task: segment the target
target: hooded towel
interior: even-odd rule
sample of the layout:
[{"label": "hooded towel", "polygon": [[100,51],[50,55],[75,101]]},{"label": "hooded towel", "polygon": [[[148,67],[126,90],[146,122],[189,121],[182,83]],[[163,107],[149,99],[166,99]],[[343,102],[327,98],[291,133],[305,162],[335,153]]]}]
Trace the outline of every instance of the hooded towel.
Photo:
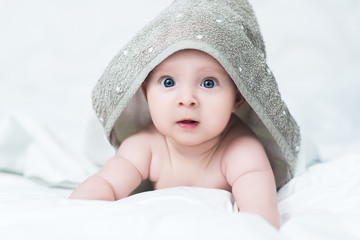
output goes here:
[{"label": "hooded towel", "polygon": [[298,125],[290,114],[287,107],[281,98],[276,81],[270,69],[267,65],[264,43],[253,11],[247,0],[176,0],[130,40],[112,60],[96,85],[92,93],[93,106],[110,142],[114,147],[118,147],[126,137],[148,124],[151,120],[146,101],[140,89],[141,85],[152,69],[173,53],[185,49],[195,49],[205,52],[215,58],[226,70],[247,102],[236,113],[255,133],[261,141],[265,149],[273,169],[278,189],[292,178],[297,157],[300,147],[300,133]]}]

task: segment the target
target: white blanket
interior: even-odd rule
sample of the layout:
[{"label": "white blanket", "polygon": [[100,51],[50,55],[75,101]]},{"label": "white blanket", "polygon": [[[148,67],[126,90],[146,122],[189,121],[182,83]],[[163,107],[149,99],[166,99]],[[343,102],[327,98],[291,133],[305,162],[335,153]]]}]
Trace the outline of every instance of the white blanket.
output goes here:
[{"label": "white blanket", "polygon": [[325,163],[318,164],[310,168],[303,174],[295,178],[281,189],[279,193],[279,208],[281,216],[281,227],[279,232],[273,229],[266,221],[255,215],[237,213],[234,207],[232,195],[227,191],[211,189],[180,187],[142,193],[114,202],[71,200],[66,200],[71,190],[51,188],[38,184],[20,176],[4,173],[0,174],[0,239],[135,239],[265,239],[269,240],[290,239],[335,239],[360,239],[360,156],[348,156]]},{"label": "white blanket", "polygon": [[[360,51],[360,2],[356,0],[331,1],[293,0],[250,0],[254,7],[266,44],[268,62],[278,82],[280,90],[290,110],[300,125],[303,135],[311,136],[314,143],[309,145],[318,149],[319,157],[317,163],[312,150],[302,156],[297,176],[280,190],[278,196],[282,224],[279,232],[275,230],[259,217],[247,214],[235,213],[231,194],[225,191],[182,187],[140,194],[117,202],[73,201],[66,200],[72,188],[93,172],[114,153],[104,138],[100,126],[92,113],[90,98],[92,88],[109,61],[127,40],[172,0],[147,1],[143,0],[124,1],[112,0],[105,1],[67,0],[60,1],[24,0],[15,1],[3,0],[0,6],[0,240],[17,239],[227,239],[331,239],[360,239],[360,136],[360,114],[358,110],[360,81],[359,61]],[[302,149],[309,150],[309,146],[303,145]]]}]

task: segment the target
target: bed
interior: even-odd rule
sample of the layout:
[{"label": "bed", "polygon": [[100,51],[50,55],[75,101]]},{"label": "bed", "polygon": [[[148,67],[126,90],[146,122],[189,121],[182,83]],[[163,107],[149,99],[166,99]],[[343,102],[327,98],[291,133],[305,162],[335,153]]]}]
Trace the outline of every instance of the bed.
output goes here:
[{"label": "bed", "polygon": [[358,44],[360,37],[360,3],[355,0],[333,1],[318,1],[252,0],[266,44],[269,63],[278,82],[281,93],[289,108],[301,127],[303,141],[297,175],[278,191],[278,204],[281,217],[281,227],[278,231],[256,215],[236,213],[232,194],[222,190],[184,187],[172,188],[142,193],[114,202],[67,200],[74,187],[99,168],[114,152],[107,142],[91,108],[90,94],[92,88],[109,61],[124,43],[145,23],[156,15],[170,0],[149,1],[137,0],[129,2],[112,0],[100,2],[78,1],[63,1],[56,3],[46,3],[36,0],[30,3],[23,1],[5,1],[1,3],[0,26],[2,32],[0,50],[0,239],[260,239],[360,239],[360,111],[358,111],[360,82],[360,48]]},{"label": "bed", "polygon": [[0,223],[0,239],[141,239],[305,239],[359,239],[360,207],[360,156],[353,155],[343,157],[324,163],[317,164],[309,168],[306,172],[295,178],[280,190],[278,196],[278,204],[281,217],[281,229],[277,231],[261,218],[250,214],[240,214],[235,211],[233,199],[231,193],[223,190],[183,187],[165,189],[137,194],[115,202],[72,200],[67,199],[71,189],[49,187],[21,176],[7,173],[0,173],[0,208],[1,212]]}]

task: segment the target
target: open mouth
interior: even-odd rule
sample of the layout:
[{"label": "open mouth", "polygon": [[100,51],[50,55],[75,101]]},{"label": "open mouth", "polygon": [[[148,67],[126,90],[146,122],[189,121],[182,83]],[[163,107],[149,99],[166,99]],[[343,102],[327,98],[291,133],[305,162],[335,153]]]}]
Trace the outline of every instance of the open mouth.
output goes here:
[{"label": "open mouth", "polygon": [[193,129],[198,126],[199,122],[194,120],[180,120],[182,121],[178,121],[177,124],[179,126],[184,129]]}]

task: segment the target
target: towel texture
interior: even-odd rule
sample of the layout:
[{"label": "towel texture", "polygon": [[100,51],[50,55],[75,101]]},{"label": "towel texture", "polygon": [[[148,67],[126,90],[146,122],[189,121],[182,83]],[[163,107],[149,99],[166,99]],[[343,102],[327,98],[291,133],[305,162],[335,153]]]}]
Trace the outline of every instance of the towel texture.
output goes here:
[{"label": "towel texture", "polygon": [[253,10],[247,0],[176,0],[129,41],[112,60],[93,90],[93,106],[109,140],[115,147],[119,146],[122,140],[151,121],[149,111],[144,96],[139,88],[141,84],[153,68],[175,52],[184,49],[195,49],[203,51],[215,58],[221,64],[231,77],[246,100],[246,104],[239,109],[236,113],[257,135],[262,142],[272,165],[278,188],[286,183],[293,175],[295,163],[300,147],[300,132],[299,128],[282,99],[275,79],[267,64],[264,43]]}]

